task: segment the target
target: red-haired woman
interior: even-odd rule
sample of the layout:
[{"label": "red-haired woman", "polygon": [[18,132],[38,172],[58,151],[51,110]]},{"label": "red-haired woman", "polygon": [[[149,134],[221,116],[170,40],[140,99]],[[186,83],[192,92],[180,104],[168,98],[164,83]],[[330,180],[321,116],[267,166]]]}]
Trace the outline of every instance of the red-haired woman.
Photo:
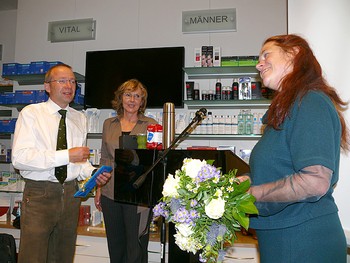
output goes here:
[{"label": "red-haired woman", "polygon": [[252,151],[250,161],[252,186],[249,191],[256,197],[259,215],[251,218],[250,227],[256,229],[259,244],[261,263],[279,263],[306,262],[310,263],[329,262],[346,262],[346,239],[338,215],[338,209],[332,196],[333,189],[339,179],[339,162],[341,149],[349,150],[348,131],[343,115],[347,105],[327,83],[323,77],[321,67],[305,39],[295,35],[281,35],[269,38],[265,41],[261,50],[257,66],[264,85],[275,91],[275,96],[264,118],[266,126],[262,137]]}]

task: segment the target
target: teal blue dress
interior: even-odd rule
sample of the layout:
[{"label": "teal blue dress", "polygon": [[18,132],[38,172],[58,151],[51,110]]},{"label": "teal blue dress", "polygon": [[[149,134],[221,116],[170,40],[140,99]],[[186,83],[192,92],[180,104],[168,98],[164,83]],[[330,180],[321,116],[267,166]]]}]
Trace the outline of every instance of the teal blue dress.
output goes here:
[{"label": "teal blue dress", "polygon": [[305,262],[310,263],[329,262],[346,263],[346,239],[338,215],[338,210],[332,195],[333,189],[339,178],[340,145],[341,137],[341,126],[338,115],[332,102],[325,94],[311,90],[302,98],[301,103],[298,99],[293,106],[290,113],[281,126],[281,130],[276,130],[270,127],[266,128],[262,137],[251,152],[250,162],[252,185],[258,185],[278,180],[295,173],[308,166],[317,165],[322,165],[333,171],[331,186],[326,194],[318,200],[312,200],[308,199],[293,203],[255,202],[259,212],[259,216],[251,217],[250,227],[256,229],[258,238],[261,263],[284,263]]}]

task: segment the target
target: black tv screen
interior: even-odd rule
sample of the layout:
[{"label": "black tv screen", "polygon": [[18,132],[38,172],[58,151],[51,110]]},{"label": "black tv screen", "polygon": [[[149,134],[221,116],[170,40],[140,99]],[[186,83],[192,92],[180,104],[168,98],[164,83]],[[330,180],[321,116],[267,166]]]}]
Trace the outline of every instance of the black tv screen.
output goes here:
[{"label": "black tv screen", "polygon": [[184,47],[162,47],[158,48],[146,48],[98,51],[87,51],[86,56],[85,89],[85,108],[111,109],[111,101],[114,97],[114,91],[124,82],[129,79],[136,78],[144,84],[148,92],[147,108],[163,108],[164,103],[171,102],[178,108],[183,107],[184,91]]}]

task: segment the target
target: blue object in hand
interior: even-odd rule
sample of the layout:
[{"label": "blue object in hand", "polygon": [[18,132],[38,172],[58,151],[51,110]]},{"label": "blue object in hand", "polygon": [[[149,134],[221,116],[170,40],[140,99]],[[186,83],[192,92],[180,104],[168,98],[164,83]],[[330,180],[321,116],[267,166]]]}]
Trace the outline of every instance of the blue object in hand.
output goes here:
[{"label": "blue object in hand", "polygon": [[96,185],[96,180],[98,176],[99,175],[105,172],[111,173],[110,172],[112,171],[112,167],[111,166],[107,166],[103,165],[105,166],[100,167],[91,177],[84,185],[82,189],[78,190],[74,195],[74,197],[86,197]]}]

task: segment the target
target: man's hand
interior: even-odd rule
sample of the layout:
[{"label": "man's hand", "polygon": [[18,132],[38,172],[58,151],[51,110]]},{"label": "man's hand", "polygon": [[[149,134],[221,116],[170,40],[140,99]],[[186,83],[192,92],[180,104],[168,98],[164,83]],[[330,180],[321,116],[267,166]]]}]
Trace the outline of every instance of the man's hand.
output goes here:
[{"label": "man's hand", "polygon": [[80,162],[85,162],[89,159],[90,153],[90,151],[88,147],[76,147],[69,149],[69,161],[73,163]]}]

